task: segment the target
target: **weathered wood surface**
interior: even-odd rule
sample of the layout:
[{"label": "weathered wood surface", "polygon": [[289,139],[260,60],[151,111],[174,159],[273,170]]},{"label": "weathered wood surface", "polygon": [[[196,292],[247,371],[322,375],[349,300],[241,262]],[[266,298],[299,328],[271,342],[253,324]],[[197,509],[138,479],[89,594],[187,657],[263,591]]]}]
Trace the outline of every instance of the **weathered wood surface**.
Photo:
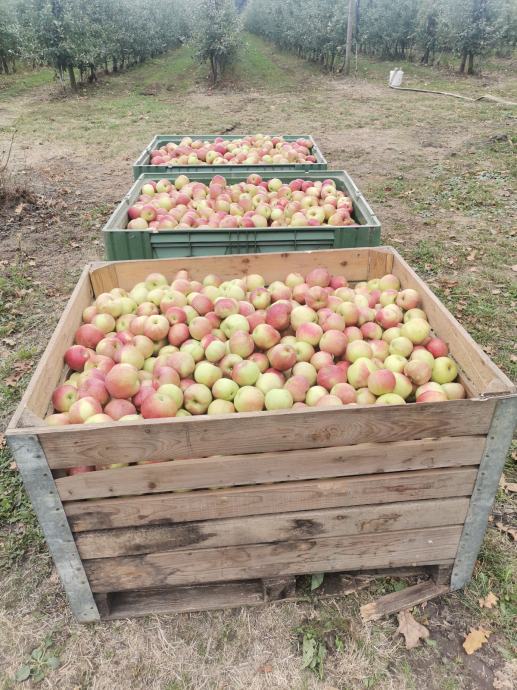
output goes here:
[{"label": "weathered wood surface", "polygon": [[[370,257],[370,249],[348,249],[311,252],[291,252],[260,254],[232,255],[213,257],[189,257],[173,259],[126,261],[108,263],[91,272],[91,280],[96,294],[118,287],[129,290],[138,282],[144,280],[150,272],[161,272],[171,281],[178,270],[187,269],[192,279],[199,280],[207,275],[215,272],[224,280],[255,273],[262,275],[268,283],[274,280],[283,280],[289,272],[296,270],[304,275],[314,268],[324,266],[335,275],[343,275],[351,282],[367,280]],[[382,252],[377,252],[375,258],[377,269],[382,265]],[[386,256],[391,253],[387,249]]]},{"label": "weathered wood surface", "polygon": [[311,538],[338,537],[345,538],[351,535],[372,533],[378,531],[384,532],[459,524],[463,522],[469,505],[469,497],[419,501],[410,501],[388,504],[265,515],[155,526],[112,529],[76,533],[75,537],[78,550],[83,559],[107,558],[185,549],[210,548],[260,543],[270,543]]},{"label": "weathered wood surface", "polygon": [[366,622],[370,621],[377,620],[383,617],[417,605],[436,597],[449,592],[451,588],[446,584],[438,584],[431,580],[426,581],[399,591],[393,592],[379,598],[373,602],[363,605],[360,610],[362,619]]},{"label": "weathered wood surface", "polygon": [[315,572],[329,572],[339,570],[358,570],[385,566],[387,562],[393,566],[408,565],[437,564],[454,558],[461,533],[462,525],[397,532],[351,536],[345,540],[341,538],[331,538],[209,549],[176,551],[137,556],[84,561],[84,565],[93,592],[121,591],[139,588],[218,582],[243,579],[266,578]]},{"label": "weathered wood surface", "polygon": [[[248,581],[220,583],[216,584],[178,587],[163,589],[123,592],[113,594],[108,597],[109,611],[103,610],[103,619],[114,619],[143,616],[152,614],[175,613],[231,608],[264,604],[263,584],[261,580],[250,580]],[[101,598],[104,594],[95,594],[98,605],[103,603]]]},{"label": "weathered wood surface", "polygon": [[134,466],[81,474],[57,479],[56,484],[62,501],[158,493],[186,489],[210,488],[357,475],[445,467],[474,465],[479,464],[486,438],[479,436],[472,436],[372,444],[366,444],[294,451],[248,454],[173,461],[159,464]]},{"label": "weathered wood surface", "polygon": [[242,413],[232,418],[230,428],[228,416],[216,417],[199,416],[109,424],[95,426],[81,425],[40,428],[37,432],[51,467],[55,469],[83,465],[105,465],[120,461],[133,462],[149,459],[163,461],[173,459],[197,458],[218,455],[288,451],[322,447],[345,446],[366,443],[388,443],[418,439],[486,435],[495,405],[494,399],[449,401],[445,403],[413,404],[401,406],[366,406],[288,411]]},{"label": "weathered wood surface", "polygon": [[174,493],[149,495],[137,497],[73,501],[65,503],[65,510],[73,531],[78,532],[87,530],[216,519],[252,515],[260,515],[277,512],[280,506],[284,512],[374,504],[453,497],[470,495],[476,478],[477,468],[448,468],[422,471],[414,471],[334,479],[283,483],[254,487],[240,487],[213,491],[201,490],[195,493]]}]

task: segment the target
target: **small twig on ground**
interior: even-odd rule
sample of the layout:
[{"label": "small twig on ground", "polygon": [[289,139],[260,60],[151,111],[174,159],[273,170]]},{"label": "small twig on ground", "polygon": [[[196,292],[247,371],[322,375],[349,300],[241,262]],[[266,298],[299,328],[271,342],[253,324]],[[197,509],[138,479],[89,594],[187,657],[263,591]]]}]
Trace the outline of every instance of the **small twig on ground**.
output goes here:
[{"label": "small twig on ground", "polygon": [[16,129],[14,129],[12,134],[7,153],[7,156],[5,162],[0,168],[0,173],[3,173],[6,169],[9,163],[10,158],[13,146],[15,136],[16,132]]}]

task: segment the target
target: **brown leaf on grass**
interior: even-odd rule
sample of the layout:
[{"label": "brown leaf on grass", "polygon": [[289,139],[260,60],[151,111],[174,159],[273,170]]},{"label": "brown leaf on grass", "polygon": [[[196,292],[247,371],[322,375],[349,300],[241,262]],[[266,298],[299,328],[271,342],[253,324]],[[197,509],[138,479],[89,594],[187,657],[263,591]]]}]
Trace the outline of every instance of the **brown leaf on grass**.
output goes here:
[{"label": "brown leaf on grass", "polygon": [[471,655],[478,650],[487,642],[491,632],[487,630],[480,626],[480,627],[476,629],[472,628],[469,633],[466,637],[463,643],[463,647],[467,655]]},{"label": "brown leaf on grass", "polygon": [[25,205],[24,203],[20,203],[17,207],[16,205],[15,212],[18,216],[19,215],[21,214],[23,210]]},{"label": "brown leaf on grass", "polygon": [[498,598],[494,593],[490,591],[487,596],[478,600],[480,607],[490,609],[494,608],[498,602]]},{"label": "brown leaf on grass", "polygon": [[511,267],[511,268],[513,272],[517,272],[517,264],[516,264]]},{"label": "brown leaf on grass", "polygon": [[503,524],[502,522],[498,522],[497,521],[496,526],[499,530],[500,531],[507,534],[515,541],[517,541],[517,529]]},{"label": "brown leaf on grass", "polygon": [[259,667],[258,672],[263,673],[272,673],[273,669],[273,668],[271,664],[264,664],[263,666]]},{"label": "brown leaf on grass", "polygon": [[428,639],[430,634],[428,629],[416,621],[409,610],[406,609],[397,614],[399,625],[397,632],[403,635],[405,638],[406,649],[411,649],[417,647],[419,644],[420,639]]},{"label": "brown leaf on grass", "polygon": [[15,362],[13,366],[13,370],[11,374],[4,380],[4,384],[9,387],[14,387],[25,373],[32,368],[32,362],[28,361]]},{"label": "brown leaf on grass", "polygon": [[502,473],[499,483],[499,487],[506,493],[517,493],[517,482],[508,482],[507,483],[506,478],[504,473]]}]

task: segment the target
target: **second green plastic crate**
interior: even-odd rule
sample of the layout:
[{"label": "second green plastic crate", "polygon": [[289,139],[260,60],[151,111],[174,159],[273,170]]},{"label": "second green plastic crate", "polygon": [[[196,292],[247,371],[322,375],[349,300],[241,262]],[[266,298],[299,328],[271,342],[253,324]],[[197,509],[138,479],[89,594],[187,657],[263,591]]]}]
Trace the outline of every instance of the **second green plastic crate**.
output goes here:
[{"label": "second green plastic crate", "polygon": [[[141,175],[114,212],[103,229],[106,258],[110,260],[121,260],[167,258],[187,256],[215,256],[228,254],[255,253],[380,246],[381,225],[370,206],[349,175],[343,171],[314,171],[303,173],[284,169],[275,171],[275,175],[287,183],[295,179],[315,180],[334,179],[337,188],[347,192],[353,202],[354,209],[353,214],[359,225],[337,227],[325,226],[237,229],[184,229],[155,232],[151,230],[126,230],[128,219],[127,210],[139,196],[142,185],[148,180],[157,180],[160,176],[148,173]],[[229,185],[247,179],[247,173],[240,171],[230,171],[226,170],[217,172],[224,175]],[[188,174],[189,179],[208,183],[214,174],[212,170]]]}]

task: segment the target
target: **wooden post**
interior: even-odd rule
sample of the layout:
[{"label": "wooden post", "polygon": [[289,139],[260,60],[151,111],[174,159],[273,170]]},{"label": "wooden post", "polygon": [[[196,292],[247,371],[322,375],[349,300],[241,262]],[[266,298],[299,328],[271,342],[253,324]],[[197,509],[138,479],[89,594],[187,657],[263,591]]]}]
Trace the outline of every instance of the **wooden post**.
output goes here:
[{"label": "wooden post", "polygon": [[33,435],[8,436],[8,442],[37,516],[51,554],[74,614],[79,622],[93,622],[101,619],[95,602],[60,499],[48,463],[37,436]]},{"label": "wooden post", "polygon": [[347,77],[350,73],[350,68],[352,49],[352,45],[356,0],[349,0],[348,15],[347,26],[346,49],[345,58],[344,73]]},{"label": "wooden post", "polygon": [[517,420],[517,396],[510,396],[497,401],[483,454],[460,541],[451,577],[451,590],[457,590],[466,585],[471,579],[478,553],[483,541],[491,508],[497,491],[500,477],[503,470],[507,451],[510,445]]}]

